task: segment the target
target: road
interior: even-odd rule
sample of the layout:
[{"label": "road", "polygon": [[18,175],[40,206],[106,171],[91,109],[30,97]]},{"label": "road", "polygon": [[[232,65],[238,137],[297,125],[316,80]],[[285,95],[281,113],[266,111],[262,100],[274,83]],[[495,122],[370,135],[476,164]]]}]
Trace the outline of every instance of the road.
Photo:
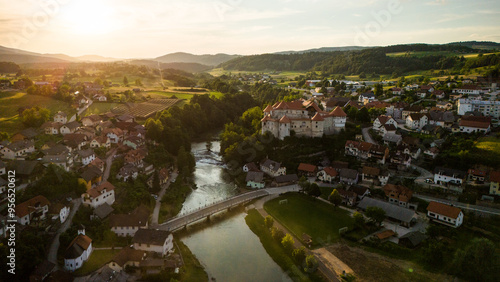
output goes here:
[{"label": "road", "polygon": [[362,133],[364,141],[369,143],[376,144],[378,143],[374,141],[369,132],[369,131],[371,128],[372,127],[367,127],[362,129]]},{"label": "road", "polygon": [[[81,198],[77,198],[72,200],[73,206],[70,212],[70,214],[66,220],[60,227],[57,232],[54,238],[48,251],[47,259],[51,262],[55,264],[56,264],[56,269],[58,268],[57,261],[57,254],[59,247],[60,243],[59,242],[59,238],[60,234],[66,231],[70,226],[73,218],[81,204],[82,203]],[[62,246],[65,247],[67,246]]]},{"label": "road", "polygon": [[455,201],[452,201],[444,199],[437,198],[429,196],[419,195],[420,194],[415,194],[412,196],[422,199],[426,201],[434,201],[456,206],[457,207],[467,210],[475,211],[489,214],[500,215],[500,209],[475,205],[468,204]]},{"label": "road", "polygon": [[177,172],[173,172],[170,176],[167,182],[168,183],[163,184],[156,200],[155,207],[152,215],[151,224],[153,228],[154,228],[158,227],[158,223],[159,213],[161,205],[161,200],[163,197],[171,182],[171,181],[175,181],[177,177]]},{"label": "road", "polygon": [[112,166],[113,159],[115,154],[116,154],[117,148],[115,148],[108,152],[108,155],[105,162],[106,162],[106,165],[103,177],[103,182],[107,181],[108,177],[109,178],[111,166]]},{"label": "road", "polygon": [[[85,106],[86,107],[84,107],[78,111],[78,115],[81,115],[86,109],[92,105],[93,101],[87,98],[86,98],[88,102]],[[76,114],[72,116],[68,121],[69,122],[75,121],[76,119]]]}]

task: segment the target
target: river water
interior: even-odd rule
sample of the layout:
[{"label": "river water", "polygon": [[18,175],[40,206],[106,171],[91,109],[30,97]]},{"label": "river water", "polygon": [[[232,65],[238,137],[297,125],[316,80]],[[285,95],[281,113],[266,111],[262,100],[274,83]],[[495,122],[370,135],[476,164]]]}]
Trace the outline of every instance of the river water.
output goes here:
[{"label": "river water", "polygon": [[[226,217],[224,220],[215,222],[202,228],[196,228],[185,235],[181,239],[204,266],[207,273],[218,281],[292,281],[287,275],[269,256],[261,244],[259,239],[247,226],[244,219],[246,215],[243,211]],[[214,140],[210,153],[206,147],[206,143],[192,143],[192,152],[196,158],[195,181],[198,188],[188,196],[180,213],[182,213],[237,194],[237,188],[224,178],[223,164],[219,155],[220,143]]]}]

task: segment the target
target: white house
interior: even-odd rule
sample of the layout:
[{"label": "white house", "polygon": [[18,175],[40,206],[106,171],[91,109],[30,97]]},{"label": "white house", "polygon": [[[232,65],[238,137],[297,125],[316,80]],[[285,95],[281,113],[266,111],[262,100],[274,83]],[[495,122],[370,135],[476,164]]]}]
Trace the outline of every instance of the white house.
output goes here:
[{"label": "white house", "polygon": [[115,200],[115,188],[110,182],[106,181],[95,187],[90,189],[86,192],[81,195],[83,205],[94,207],[95,208],[105,203],[112,205]]},{"label": "white house", "polygon": [[396,87],[392,87],[394,88],[390,88],[389,91],[392,91],[392,94],[395,95],[402,95],[403,93],[403,89]]},{"label": "white house", "polygon": [[61,111],[59,111],[54,117],[54,122],[59,122],[57,123],[66,124],[67,122],[67,114]]},{"label": "white house", "polygon": [[365,104],[372,102],[376,100],[375,94],[371,92],[368,92],[360,94],[358,98],[358,102],[362,102],[360,103]]},{"label": "white house", "polygon": [[483,132],[485,134],[491,131],[491,123],[489,119],[490,118],[482,117],[465,117],[465,116],[460,120],[459,124],[460,132],[467,133]]},{"label": "white house", "polygon": [[422,129],[424,126],[428,124],[428,119],[427,115],[420,113],[411,113],[413,114],[409,114],[406,118],[406,126],[410,129]]},{"label": "white house", "polygon": [[263,179],[264,175],[264,173],[259,171],[248,171],[246,177],[247,187],[261,189],[265,187],[265,183]]},{"label": "white house", "polygon": [[474,85],[463,85],[463,86],[459,88],[453,89],[453,93],[478,95],[486,93],[483,91],[481,87]]},{"label": "white house", "polygon": [[47,214],[49,210],[50,202],[44,196],[38,195],[20,204],[16,205],[15,209],[16,217],[17,222],[23,225],[29,225],[31,222],[40,220],[45,219]]},{"label": "white house", "polygon": [[68,123],[61,126],[59,130],[60,132],[60,134],[64,135],[68,134],[73,133],[80,128],[80,123],[76,122],[78,121],[74,121],[69,123]]},{"label": "white house", "polygon": [[59,220],[63,224],[68,217],[70,212],[70,207],[60,203],[55,203],[55,204],[50,205],[48,214],[52,216],[52,220]]},{"label": "white house", "polygon": [[275,177],[281,175],[285,175],[286,173],[286,167],[281,166],[281,164],[277,162],[267,159],[265,161],[260,164],[260,170],[265,173],[272,177]]},{"label": "white house", "polygon": [[114,144],[122,142],[123,140],[124,135],[122,130],[119,128],[107,128],[103,130],[103,135],[107,136],[110,140],[110,142]]},{"label": "white house", "polygon": [[114,214],[110,215],[109,219],[109,223],[112,231],[119,236],[123,237],[128,236],[134,236],[139,229],[148,228],[149,211],[143,206],[139,206],[133,211],[129,214]]},{"label": "white house", "polygon": [[462,185],[464,178],[465,180],[466,173],[462,171],[447,168],[441,167],[436,167],[434,170],[434,183],[442,185],[450,183],[451,184],[458,185]]},{"label": "white house", "polygon": [[397,130],[398,125],[395,119],[390,116],[382,115],[381,115],[374,120],[373,125],[373,130],[378,131],[382,131],[385,124],[386,125],[393,125]]},{"label": "white house", "polygon": [[317,177],[320,181],[330,183],[338,177],[338,171],[332,167],[326,167],[317,172]]},{"label": "white house", "polygon": [[81,150],[77,152],[78,156],[78,158],[84,166],[86,166],[92,162],[94,159],[95,161],[96,156],[93,150],[94,149],[88,148],[90,149],[82,150]]},{"label": "white house", "polygon": [[164,256],[168,253],[173,252],[173,237],[171,233],[167,231],[162,230],[150,229],[140,229],[136,231],[132,241],[135,250],[142,250],[148,252],[154,252],[160,254]]},{"label": "white house", "polygon": [[17,141],[9,144],[4,147],[0,150],[3,156],[3,158],[12,160],[17,158],[20,157],[25,157],[26,155],[31,153],[35,151],[35,149],[34,142],[29,140],[20,140],[22,141]]},{"label": "white house", "polygon": [[431,201],[427,209],[427,216],[436,222],[449,226],[456,228],[460,226],[463,222],[464,214],[459,208],[442,203]]},{"label": "white house", "polygon": [[101,135],[94,138],[92,140],[89,147],[94,148],[104,147],[109,149],[111,147],[111,143],[110,139],[106,136],[105,135]]},{"label": "white house", "polygon": [[83,228],[78,230],[78,234],[76,238],[72,241],[66,250],[64,256],[64,266],[66,270],[70,271],[74,271],[82,266],[84,262],[88,260],[93,250],[92,245],[92,241],[89,237],[85,235],[85,229]]}]

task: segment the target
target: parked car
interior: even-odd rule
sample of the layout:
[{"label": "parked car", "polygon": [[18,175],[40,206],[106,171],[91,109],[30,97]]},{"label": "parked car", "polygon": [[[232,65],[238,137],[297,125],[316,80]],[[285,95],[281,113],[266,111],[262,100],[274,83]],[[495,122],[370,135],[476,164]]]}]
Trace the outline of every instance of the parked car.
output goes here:
[{"label": "parked car", "polygon": [[425,180],[425,183],[434,183],[433,179],[432,179],[429,178]]}]

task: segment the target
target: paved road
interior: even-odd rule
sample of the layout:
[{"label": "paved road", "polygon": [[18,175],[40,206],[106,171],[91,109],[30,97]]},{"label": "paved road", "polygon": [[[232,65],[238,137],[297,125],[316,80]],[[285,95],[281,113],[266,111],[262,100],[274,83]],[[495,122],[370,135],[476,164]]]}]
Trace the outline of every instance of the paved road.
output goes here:
[{"label": "paved road", "polygon": [[[81,204],[82,203],[81,198],[77,198],[72,200],[73,206],[69,216],[65,222],[61,225],[54,238],[49,249],[47,257],[48,260],[53,263],[56,264],[56,269],[58,268],[57,261],[57,252],[59,248],[60,243],[59,242],[59,238],[60,234],[66,231],[70,226],[73,218]],[[65,247],[67,246],[62,246]]]},{"label": "paved road", "polygon": [[106,165],[103,177],[103,182],[107,181],[108,177],[109,178],[111,166],[112,166],[112,162],[115,154],[116,154],[117,148],[114,148],[109,152],[105,162],[106,162]]},{"label": "paved road", "polygon": [[[85,107],[78,111],[78,115],[81,115],[86,109],[92,105],[93,101],[87,98],[85,98],[89,101],[88,102],[85,106]],[[68,121],[69,122],[75,121],[76,119],[76,114],[72,116]]]},{"label": "paved road", "polygon": [[173,172],[170,176],[167,182],[168,183],[163,184],[156,200],[155,206],[152,217],[151,222],[152,227],[154,228],[158,227],[158,221],[159,213],[161,205],[161,199],[162,199],[172,180],[176,181],[175,180],[177,177],[177,172]]},{"label": "paved road", "polygon": [[489,214],[500,215],[500,209],[475,205],[468,204],[455,201],[454,201],[427,196],[416,194],[412,196],[428,201],[434,201],[443,203],[447,204],[451,204],[457,207],[468,210],[475,211],[476,211]]},{"label": "paved road", "polygon": [[369,129],[373,128],[371,127],[367,127],[362,129],[362,133],[364,141],[367,142],[374,144],[378,144],[378,143],[374,141],[369,132]]}]

